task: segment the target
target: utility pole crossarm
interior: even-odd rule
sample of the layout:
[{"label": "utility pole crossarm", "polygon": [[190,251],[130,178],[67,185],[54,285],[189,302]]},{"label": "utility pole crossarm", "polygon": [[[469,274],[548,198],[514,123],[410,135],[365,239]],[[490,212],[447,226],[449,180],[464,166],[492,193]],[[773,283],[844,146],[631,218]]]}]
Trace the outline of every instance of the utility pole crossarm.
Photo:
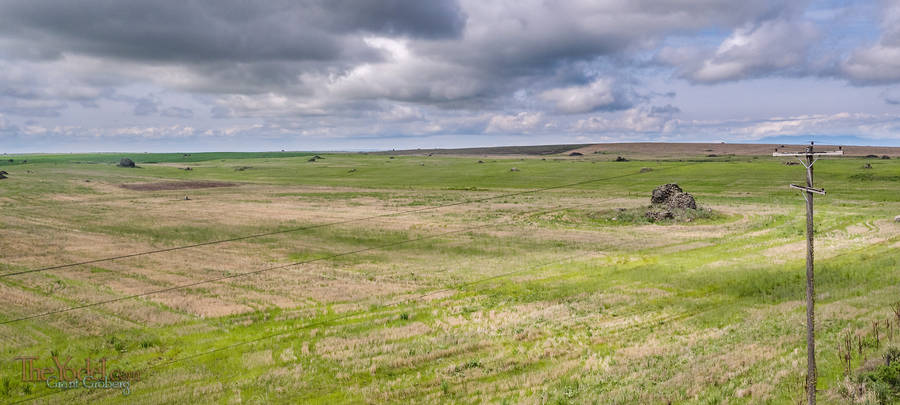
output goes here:
[{"label": "utility pole crossarm", "polygon": [[816,152],[795,152],[797,153],[774,152],[771,156],[778,157],[789,157],[822,156],[843,156],[843,150],[838,151]]},{"label": "utility pole crossarm", "polygon": [[804,192],[803,196],[806,201],[806,234],[807,244],[806,267],[806,304],[807,326],[807,368],[806,385],[807,405],[816,405],[817,373],[815,354],[815,295],[813,241],[814,237],[813,194],[826,195],[825,190],[813,187],[813,166],[820,156],[842,156],[844,151],[840,148],[836,151],[815,151],[812,141],[804,152],[779,152],[776,147],[773,157],[796,157],[806,169],[806,186],[790,184],[790,188],[797,189]]},{"label": "utility pole crossarm", "polygon": [[815,193],[823,195],[827,194],[826,193],[824,189],[820,189],[809,187],[801,186],[793,184],[790,184],[790,188],[796,189],[807,192]]}]

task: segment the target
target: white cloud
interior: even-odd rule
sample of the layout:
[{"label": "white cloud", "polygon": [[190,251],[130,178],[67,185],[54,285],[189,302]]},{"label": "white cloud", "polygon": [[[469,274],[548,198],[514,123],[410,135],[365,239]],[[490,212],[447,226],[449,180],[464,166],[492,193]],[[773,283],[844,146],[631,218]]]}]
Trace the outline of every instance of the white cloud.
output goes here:
[{"label": "white cloud", "polygon": [[323,115],[327,113],[324,101],[307,98],[291,96],[273,92],[248,95],[236,94],[221,96],[215,102],[236,116],[247,117],[268,117],[310,115]]},{"label": "white cloud", "polygon": [[149,127],[139,127],[137,126],[112,128],[93,131],[95,136],[134,136],[140,138],[152,139],[169,138],[178,138],[189,137],[195,135],[195,130],[192,126],[176,125],[171,126]]},{"label": "white cloud", "polygon": [[606,107],[612,106],[618,102],[616,95],[613,88],[613,80],[606,78],[602,78],[596,80],[589,84],[582,86],[573,86],[549,90],[539,94],[542,99],[553,102],[557,110],[569,114],[591,112]]},{"label": "white cloud", "polygon": [[318,91],[319,96],[343,99],[375,99],[382,98],[394,100],[429,102],[441,102],[463,99],[477,95],[484,87],[477,74],[470,69],[455,63],[421,56],[410,51],[408,40],[377,37],[365,38],[366,44],[383,53],[385,57],[382,61],[365,63],[354,67],[345,74],[331,76],[326,86]]},{"label": "white cloud", "polygon": [[629,109],[612,117],[592,116],[576,121],[571,128],[576,132],[613,133],[657,133],[668,132],[672,130],[673,116],[678,110],[670,105],[662,108],[652,108],[642,107]]},{"label": "white cloud", "polygon": [[[749,111],[745,120],[723,119],[741,116],[749,102],[730,104],[717,99],[710,108],[697,108],[717,84],[759,78],[759,82],[718,86],[715,91],[734,91],[736,96],[762,104],[779,95],[778,83],[800,76],[840,76],[860,85],[900,81],[900,0],[888,2],[879,39],[850,53],[866,37],[840,19],[857,8],[799,1],[665,0],[467,0],[440,2],[445,8],[408,2],[403,25],[397,25],[397,13],[378,14],[378,7],[332,7],[323,2],[294,2],[289,5],[242,5],[242,12],[229,11],[230,3],[218,4],[214,13],[204,4],[165,2],[151,6],[100,1],[85,14],[82,6],[57,7],[44,0],[0,5],[0,62],[0,128],[8,133],[29,132],[35,137],[117,137],[121,139],[211,137],[247,140],[245,145],[266,137],[298,138],[298,145],[313,137],[355,139],[493,134],[490,139],[510,139],[520,133],[530,138],[577,135],[593,139],[712,136],[726,139],[808,131],[893,137],[896,119],[880,115],[900,102],[897,92],[849,87],[818,92],[841,100],[784,107],[785,118],[767,118],[773,109]],[[165,30],[147,29],[145,16],[163,12]],[[306,3],[333,20],[324,21],[301,12]],[[674,105],[652,107],[663,94],[674,94],[663,101],[694,111],[682,115]],[[832,48],[830,40],[845,33],[852,37]],[[861,116],[829,114],[839,110],[870,112]],[[871,24],[868,12],[858,12],[859,20]],[[76,24],[78,15],[99,25]],[[815,86],[815,77],[793,87]],[[688,81],[669,80],[673,70]],[[887,103],[866,103],[866,97],[884,99]],[[126,127],[119,120],[134,111]],[[145,13],[120,13],[137,7]]]},{"label": "white cloud", "polygon": [[877,43],[855,50],[849,58],[843,62],[840,69],[844,75],[855,82],[864,83],[883,83],[900,81],[900,0],[886,1],[883,11],[881,25],[882,33]]},{"label": "white cloud", "polygon": [[714,83],[739,80],[777,73],[785,73],[793,71],[805,73],[808,49],[819,35],[813,23],[795,19],[779,18],[758,23],[750,23],[733,31],[731,35],[722,41],[716,50],[710,53],[695,48],[679,49],[666,48],[660,52],[659,59],[677,67],[681,76],[697,83]]},{"label": "white cloud", "polygon": [[389,110],[379,114],[379,119],[387,121],[398,122],[406,122],[424,120],[426,116],[422,113],[421,109],[405,105],[392,105]]},{"label": "white cloud", "polygon": [[789,135],[823,134],[842,135],[849,133],[858,133],[870,138],[896,139],[900,138],[897,131],[900,127],[900,115],[892,114],[877,114],[840,112],[833,114],[812,114],[784,117],[775,117],[770,119],[744,123],[730,122],[720,123],[724,127],[731,126],[733,134],[742,136],[746,139],[758,139],[770,136]]},{"label": "white cloud", "polygon": [[808,114],[760,119],[720,120],[688,120],[676,118],[671,114],[659,114],[644,108],[634,108],[623,112],[606,116],[594,115],[573,122],[569,132],[604,136],[606,141],[641,140],[674,140],[683,139],[713,141],[717,140],[738,141],[752,141],[770,137],[800,135],[822,135],[841,136],[852,134],[871,139],[900,140],[900,114],[878,114],[842,112],[831,114]]},{"label": "white cloud", "polygon": [[543,113],[537,112],[522,112],[512,115],[496,115],[491,118],[486,128],[485,132],[490,133],[527,133],[540,128],[545,125]]}]

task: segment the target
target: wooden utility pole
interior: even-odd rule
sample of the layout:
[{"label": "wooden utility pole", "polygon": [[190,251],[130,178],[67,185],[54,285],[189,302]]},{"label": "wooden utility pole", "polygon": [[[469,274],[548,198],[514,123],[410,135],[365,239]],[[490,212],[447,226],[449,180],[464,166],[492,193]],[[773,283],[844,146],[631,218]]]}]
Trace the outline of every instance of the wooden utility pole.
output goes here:
[{"label": "wooden utility pole", "polygon": [[[795,153],[788,153],[776,151],[772,156],[781,157],[789,156],[797,157],[806,169],[807,179],[805,187],[792,184],[789,187],[801,190],[806,202],[807,213],[806,228],[807,244],[806,267],[807,340],[807,378],[806,383],[807,401],[809,405],[815,405],[816,399],[817,375],[815,357],[815,343],[814,332],[815,326],[814,305],[815,301],[814,280],[814,274],[813,237],[814,233],[813,210],[813,193],[825,195],[825,189],[817,189],[813,187],[813,166],[820,156],[838,156],[843,155],[842,150],[826,152],[814,151],[812,141],[805,152]],[[805,157],[805,161],[801,158]]]}]

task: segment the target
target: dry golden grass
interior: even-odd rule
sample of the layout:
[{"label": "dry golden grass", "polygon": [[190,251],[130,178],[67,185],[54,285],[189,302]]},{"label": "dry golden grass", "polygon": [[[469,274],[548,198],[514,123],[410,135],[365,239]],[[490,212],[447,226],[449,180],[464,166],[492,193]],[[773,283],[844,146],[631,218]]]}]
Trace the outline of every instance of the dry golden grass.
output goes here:
[{"label": "dry golden grass", "polygon": [[[0,305],[11,318],[188,284],[294,262],[488,224],[488,228],[213,282],[45,318],[37,326],[0,325],[0,344],[17,351],[39,346],[55,333],[74,330],[101,343],[129,328],[158,331],[167,342],[122,354],[145,360],[180,356],[231,344],[233,334],[244,333],[248,339],[284,331],[284,336],[221,353],[233,373],[221,371],[209,363],[186,363],[142,381],[140,403],[222,402],[227,403],[303,402],[310,398],[338,402],[416,402],[610,403],[723,402],[718,395],[751,403],[778,402],[803,366],[795,332],[803,323],[802,297],[759,299],[715,277],[803,252],[803,237],[766,224],[795,215],[798,207],[741,201],[708,205],[726,218],[691,224],[596,225],[588,213],[646,205],[646,198],[623,193],[606,202],[606,191],[538,194],[443,208],[437,205],[499,194],[503,191],[428,190],[252,184],[212,189],[143,191],[125,190],[117,184],[145,180],[122,177],[107,181],[68,181],[93,193],[52,193],[38,205],[13,207],[1,219],[0,253],[6,272],[93,259],[287,227],[315,226],[341,220],[349,223],[298,232],[25,275],[10,283],[0,282]],[[819,257],[827,260],[869,246],[899,247],[900,224],[868,219],[825,229],[818,239]],[[830,302],[829,290],[821,291],[820,317],[837,323],[873,318],[898,293],[892,287]],[[110,396],[91,392],[77,399],[117,402]],[[174,349],[187,340],[195,343],[186,354]],[[535,212],[570,207],[562,216]],[[358,221],[362,218],[393,213],[399,215]]]}]

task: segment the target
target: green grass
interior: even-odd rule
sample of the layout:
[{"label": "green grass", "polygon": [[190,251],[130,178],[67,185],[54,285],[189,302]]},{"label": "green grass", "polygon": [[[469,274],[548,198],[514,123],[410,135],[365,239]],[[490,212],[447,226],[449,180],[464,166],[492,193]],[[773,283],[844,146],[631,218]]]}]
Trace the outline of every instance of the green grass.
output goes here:
[{"label": "green grass", "polygon": [[[805,364],[803,243],[805,227],[802,197],[786,184],[802,182],[803,170],[767,158],[719,157],[706,159],[612,162],[600,155],[580,158],[397,156],[370,154],[319,154],[325,159],[309,162],[310,153],[258,153],[132,154],[140,169],[115,168],[120,154],[12,156],[0,201],[0,273],[111,255],[294,228],[310,228],[246,241],[1,279],[0,320],[293,262],[314,263],[132,300],[0,326],[0,398],[7,403],[50,392],[44,385],[21,382],[16,356],[107,357],[118,369],[144,371],[129,397],[113,391],[70,390],[47,397],[48,402],[147,403],[523,403],[794,403],[804,394],[798,382]],[[900,212],[900,162],[885,159],[864,170],[860,159],[833,159],[816,163],[816,184],[829,192],[816,200],[819,373],[820,403],[842,403],[843,369],[835,348],[847,331],[866,336],[872,320],[887,318],[900,290],[900,233],[891,219]],[[691,221],[649,222],[643,215],[652,188],[673,181],[695,196],[704,210],[691,213]],[[123,183],[191,180],[232,181],[238,187],[144,192],[118,188]],[[236,306],[234,314],[206,314],[217,306]],[[867,357],[878,357],[888,342],[867,348]],[[489,227],[439,236],[434,235],[482,225]],[[853,358],[854,370],[865,366],[863,357]],[[362,248],[366,252],[318,260]],[[365,221],[359,218],[390,213],[394,215]],[[337,219],[343,224],[312,228]],[[485,201],[484,197],[517,194]]]}]

